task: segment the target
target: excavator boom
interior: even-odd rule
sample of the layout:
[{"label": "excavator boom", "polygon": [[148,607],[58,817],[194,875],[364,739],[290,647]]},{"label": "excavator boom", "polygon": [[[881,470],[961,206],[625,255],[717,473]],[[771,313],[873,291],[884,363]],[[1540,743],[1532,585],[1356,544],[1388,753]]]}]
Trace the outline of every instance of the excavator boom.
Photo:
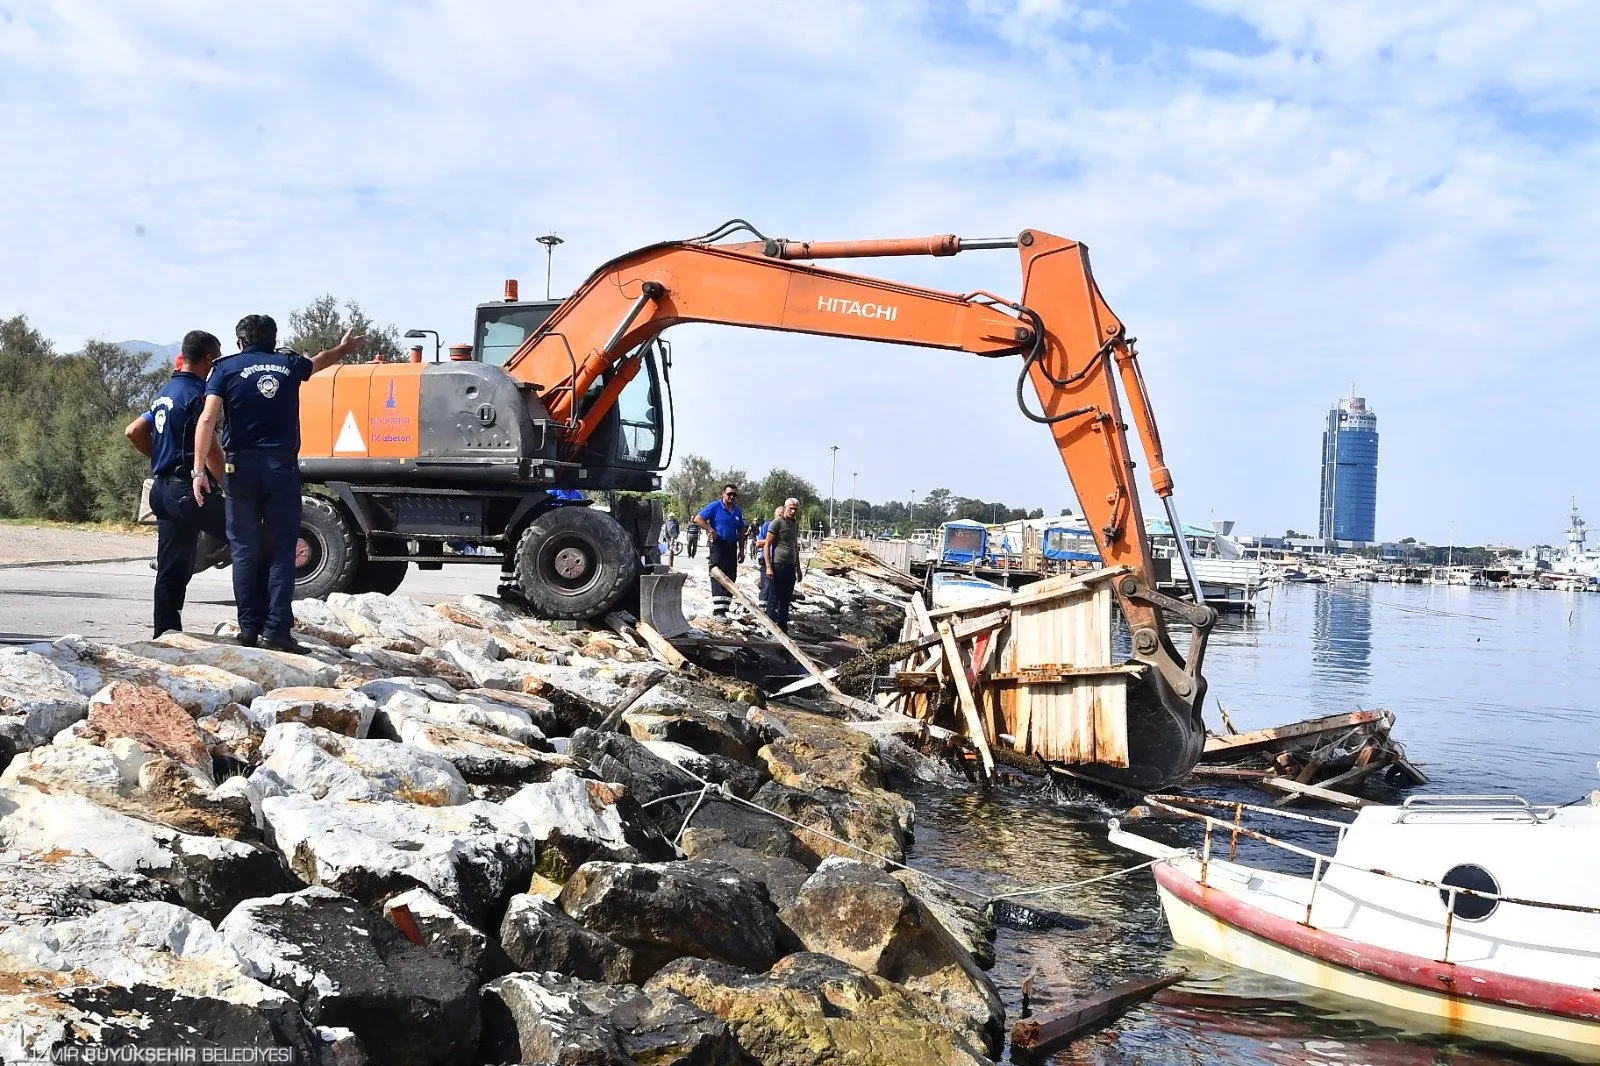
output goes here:
[{"label": "excavator boom", "polygon": [[[1126,768],[1107,768],[1103,777],[1140,788],[1162,786],[1191,769],[1203,744],[1200,710],[1206,684],[1200,672],[1206,637],[1215,615],[1199,597],[1190,604],[1159,593],[1133,470],[1134,464],[1118,391],[1120,378],[1152,469],[1152,483],[1173,522],[1172,482],[1132,341],[1099,292],[1083,244],[1031,229],[1012,239],[964,240],[955,236],[850,242],[755,241],[717,245],[733,224],[703,239],[654,245],[619,257],[598,269],[506,363],[512,376],[534,385],[550,415],[564,425],[563,448],[570,454],[582,449],[640,368],[644,346],[665,329],[681,323],[711,323],[965,351],[983,357],[1017,357],[1020,362],[1016,399],[1026,417],[1049,428],[1106,566],[1130,568],[1115,590],[1131,633],[1134,659],[1146,663],[1143,721],[1129,721],[1131,751]],[[1022,272],[1021,296],[1015,302],[982,292],[961,295],[827,269],[801,260],[913,255],[950,256],[970,249],[1016,248]],[[1174,647],[1165,624],[1170,615],[1192,624],[1194,635],[1185,658]],[[1029,385],[1039,407],[1031,409],[1024,384]]]}]

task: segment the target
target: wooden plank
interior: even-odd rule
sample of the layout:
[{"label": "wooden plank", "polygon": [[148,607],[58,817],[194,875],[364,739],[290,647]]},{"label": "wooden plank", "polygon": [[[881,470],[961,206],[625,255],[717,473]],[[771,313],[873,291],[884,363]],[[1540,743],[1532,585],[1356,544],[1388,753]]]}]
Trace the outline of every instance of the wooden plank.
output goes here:
[{"label": "wooden plank", "polygon": [[1266,788],[1288,795],[1293,798],[1308,798],[1352,809],[1374,805],[1375,801],[1331,790],[1320,786],[1307,784],[1280,777],[1268,777],[1263,782]]},{"label": "wooden plank", "polygon": [[747,594],[716,567],[710,567],[711,576],[741,602],[760,625],[831,695],[841,700],[849,699],[816,665],[761,608],[751,601]]},{"label": "wooden plank", "polygon": [[1361,710],[1291,724],[1224,736],[1212,734],[1207,737],[1201,760],[1211,761],[1234,758],[1240,755],[1266,749],[1277,743],[1301,739],[1324,732],[1348,729],[1356,726],[1377,723],[1385,718],[1389,712],[1381,710]]},{"label": "wooden plank", "polygon": [[611,710],[597,728],[600,733],[617,731],[624,714],[666,676],[664,672],[657,672],[652,675],[640,678],[626,691],[623,697]]},{"label": "wooden plank", "polygon": [[688,665],[688,660],[648,622],[638,621],[635,625],[635,630],[656,659],[675,670],[680,670]]},{"label": "wooden plank", "polygon": [[1228,767],[1212,767],[1200,765],[1194,768],[1190,773],[1189,777],[1210,780],[1237,781],[1258,783],[1272,775],[1272,771],[1263,769],[1252,769]]},{"label": "wooden plank", "polygon": [[972,604],[938,608],[929,612],[930,618],[936,620],[956,615],[973,613],[980,610],[992,610],[1003,607],[1015,608],[1040,605],[1084,592],[1132,572],[1132,567],[1120,566],[1093,571],[1084,575],[1063,575],[1038,582],[1016,592]]},{"label": "wooden plank", "polygon": [[609,628],[623,638],[633,647],[640,648],[645,647],[635,629],[636,620],[629,614],[619,611],[613,611],[605,616],[604,620]]},{"label": "wooden plank", "polygon": [[1067,1043],[1107,1023],[1129,1008],[1186,977],[1188,971],[1178,970],[1152,980],[1126,982],[1076,1002],[1069,1008],[1042,1018],[1022,1019],[1015,1024],[1012,1031],[1012,1053],[1030,1057],[1048,1055]]},{"label": "wooden plank", "polygon": [[[958,641],[968,639],[978,634],[992,630],[1004,624],[1009,616],[1007,612],[1002,610],[978,619],[967,621],[955,627],[955,634]],[[791,683],[773,694],[779,696],[796,694],[822,683],[815,677],[809,676]],[[914,656],[920,652],[939,645],[941,639],[935,630],[931,636],[920,636],[910,654]],[[830,680],[837,678],[839,668],[835,667],[823,672],[823,676]],[[931,667],[925,667],[920,671],[931,674],[936,671]]]},{"label": "wooden plank", "polygon": [[990,674],[990,680],[1001,682],[1015,682],[1027,685],[1065,684],[1079,678],[1115,676],[1141,676],[1147,668],[1142,662],[1089,667],[1073,667],[1054,664],[1031,666],[1011,672]]},{"label": "wooden plank", "polygon": [[971,688],[967,683],[966,671],[963,667],[950,623],[946,620],[938,623],[938,628],[946,658],[946,667],[956,686],[959,699],[970,734],[970,738],[980,757],[983,779],[987,782],[994,779],[994,762]]}]

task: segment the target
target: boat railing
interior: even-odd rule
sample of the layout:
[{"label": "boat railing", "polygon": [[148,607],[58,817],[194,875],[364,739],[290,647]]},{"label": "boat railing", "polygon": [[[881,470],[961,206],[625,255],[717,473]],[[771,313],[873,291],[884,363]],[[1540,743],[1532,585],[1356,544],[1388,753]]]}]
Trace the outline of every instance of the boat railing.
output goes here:
[{"label": "boat railing", "polygon": [[1535,825],[1554,819],[1556,809],[1550,806],[1536,807],[1524,798],[1516,795],[1431,795],[1407,797],[1396,818],[1396,824],[1404,823],[1415,816],[1434,814],[1474,814],[1509,815],[1519,818],[1525,817]]},{"label": "boat railing", "polygon": [[[1204,823],[1204,836],[1200,854],[1200,885],[1208,887],[1214,832],[1228,833],[1230,840],[1228,862],[1235,862],[1240,837],[1254,840],[1314,862],[1303,918],[1298,923],[1308,928],[1316,928],[1311,920],[1315,898],[1327,871],[1336,867],[1439,891],[1445,902],[1444,945],[1440,962],[1448,962],[1457,898],[1462,895],[1509,905],[1571,913],[1600,915],[1600,907],[1528,899],[1396,874],[1390,871],[1342,861],[1336,857],[1283,840],[1243,824],[1245,812],[1322,825],[1337,830],[1341,842],[1349,823],[1234,801],[1190,796],[1147,795],[1144,800],[1152,807]],[[1228,821],[1181,805],[1196,804],[1232,809],[1234,817]],[[1533,812],[1541,811],[1519,797],[1442,797],[1438,799],[1519,800]],[[1509,806],[1496,809],[1515,809]]]}]

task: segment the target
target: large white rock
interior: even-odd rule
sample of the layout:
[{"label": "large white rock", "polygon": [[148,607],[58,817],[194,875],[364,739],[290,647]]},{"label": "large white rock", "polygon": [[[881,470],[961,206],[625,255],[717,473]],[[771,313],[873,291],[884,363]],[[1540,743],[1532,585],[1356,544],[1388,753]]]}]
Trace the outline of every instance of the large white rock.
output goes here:
[{"label": "large white rock", "polygon": [[320,727],[358,738],[367,737],[377,705],[370,697],[357,690],[317,687],[292,687],[269,692],[250,703],[245,714],[264,731],[277,724],[296,723]]},{"label": "large white rock", "polygon": [[291,997],[251,977],[235,952],[208,922],[183,908],[162,901],[116,904],[87,917],[13,928],[0,934],[0,968],[8,987],[40,993],[0,996],[0,1052],[7,1061],[58,1061],[51,1053],[85,1045],[167,1047],[195,1050],[229,1045],[284,1048],[298,1061],[314,1061],[316,1040]]},{"label": "large white rock", "polygon": [[120,648],[69,635],[49,644],[30,645],[29,650],[39,652],[72,677],[79,693],[86,697],[94,694],[111,682],[120,680],[139,685],[154,685],[162,688],[192,715],[210,714],[232,702],[247,703],[263,693],[261,684],[216,667],[201,665],[173,665],[130,653]]},{"label": "large white rock", "polygon": [[0,788],[0,848],[33,854],[72,853],[91,856],[116,872],[148,876],[169,883],[184,903],[203,914],[222,915],[241,899],[277,889],[287,881],[277,857],[269,851],[241,841],[194,835],[113,811],[79,795],[44,792],[29,786]]},{"label": "large white rock", "polygon": [[80,690],[74,677],[45,655],[14,648],[0,650],[0,715],[18,717],[30,732],[47,738],[87,715],[87,693]]},{"label": "large white rock", "polygon": [[273,772],[291,789],[310,798],[408,802],[431,806],[445,806],[467,802],[471,796],[458,770],[448,760],[394,741],[350,738],[328,730],[289,722],[271,727],[261,747],[262,768]]},{"label": "large white rock", "polygon": [[313,599],[297,599],[292,602],[296,628],[342,647],[355,643],[359,638],[323,600]]},{"label": "large white rock", "polygon": [[440,655],[470,678],[477,687],[518,691],[522,689],[525,679],[538,676],[534,669],[537,664],[512,658],[497,657],[490,654],[491,650],[501,650],[491,637],[488,642],[472,642],[452,640],[438,647]]},{"label": "large white rock", "polygon": [[374,593],[352,594],[335,593],[327,597],[327,605],[352,632],[361,637],[395,637],[415,640],[428,647],[438,647],[452,640],[481,641],[487,634],[451,622],[419,602],[403,595],[383,595]]},{"label": "large white rock", "polygon": [[279,847],[298,876],[308,883],[323,885],[372,905],[393,893],[420,885],[469,921],[480,925],[493,909],[527,884],[533,867],[533,847],[522,819],[495,804],[479,800],[447,808],[343,800],[317,801],[295,796],[265,798],[262,809]]},{"label": "large white rock", "polygon": [[288,687],[331,686],[339,677],[339,669],[309,656],[286,653],[264,648],[246,648],[234,644],[216,643],[183,634],[170,634],[157,640],[124,645],[124,649],[139,656],[175,665],[199,665],[215,667],[256,682],[266,691]]},{"label": "large white rock", "polygon": [[633,861],[671,857],[671,848],[647,822],[640,809],[621,784],[586,779],[573,770],[557,770],[548,782],[526,785],[502,804],[506,810],[524,821],[528,834],[542,845],[558,843],[574,866],[592,857]]},{"label": "large white rock", "polygon": [[429,714],[386,708],[378,712],[377,730],[382,735],[392,737],[418,750],[446,759],[467,778],[512,779],[546,778],[552,768],[571,764],[561,757],[548,754],[468,721],[471,709],[464,708],[455,722],[432,714],[431,708],[445,705],[429,704]]},{"label": "large white rock", "polygon": [[430,700],[448,702],[458,699],[455,688],[437,678],[404,676],[376,679],[362,684],[357,690],[373,699],[379,707],[386,706],[390,699],[397,696],[414,697],[425,701]]},{"label": "large white rock", "polygon": [[69,742],[46,745],[16,756],[0,775],[0,786],[29,785],[46,789],[85,793],[100,792],[123,794],[137,787],[142,750],[130,741],[118,746],[124,757],[120,759],[111,749],[84,741],[74,740]]}]

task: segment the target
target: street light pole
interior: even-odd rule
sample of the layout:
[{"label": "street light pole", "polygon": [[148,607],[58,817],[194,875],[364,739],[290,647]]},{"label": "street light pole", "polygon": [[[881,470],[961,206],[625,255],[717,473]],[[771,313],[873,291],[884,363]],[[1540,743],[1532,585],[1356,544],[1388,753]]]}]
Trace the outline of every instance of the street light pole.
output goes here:
[{"label": "street light pole", "polygon": [[913,489],[908,494],[908,538],[915,529],[914,510],[914,504],[915,490]]},{"label": "street light pole", "polygon": [[833,445],[831,449],[830,482],[829,512],[828,527],[829,535],[833,536],[834,530],[835,488],[838,445]]},{"label": "street light pole", "polygon": [[551,297],[551,278],[553,266],[553,251],[556,246],[563,244],[564,240],[552,233],[535,238],[539,242],[547,248],[547,274],[546,297],[548,301]]},{"label": "street light pole", "polygon": [[852,489],[851,512],[850,522],[851,524],[851,538],[853,539],[857,536],[856,525],[856,503],[857,495],[856,480],[858,476],[858,472],[852,472]]}]

